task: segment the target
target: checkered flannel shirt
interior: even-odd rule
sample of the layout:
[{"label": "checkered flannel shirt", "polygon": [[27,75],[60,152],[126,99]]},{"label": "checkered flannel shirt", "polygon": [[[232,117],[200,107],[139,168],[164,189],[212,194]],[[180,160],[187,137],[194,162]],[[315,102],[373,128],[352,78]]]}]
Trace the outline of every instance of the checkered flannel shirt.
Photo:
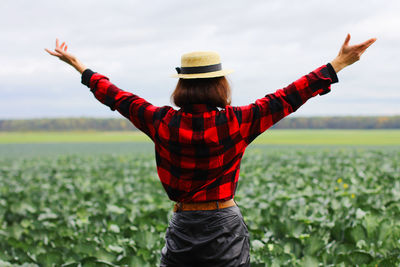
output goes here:
[{"label": "checkered flannel shirt", "polygon": [[336,73],[329,63],[320,67],[285,87],[265,96],[246,106],[227,106],[221,110],[205,104],[196,104],[176,110],[169,106],[158,107],[151,104],[144,99],[134,94],[120,89],[109,81],[107,77],[87,69],[82,73],[82,83],[90,88],[96,99],[110,108],[116,110],[129,120],[140,130],[150,137],[155,145],[155,152],[158,175],[162,184],[170,199],[179,202],[200,202],[216,200],[228,200],[233,198],[238,184],[240,165],[245,149],[256,137],[283,118],[296,110],[310,98],[330,92],[330,85],[338,81]]}]

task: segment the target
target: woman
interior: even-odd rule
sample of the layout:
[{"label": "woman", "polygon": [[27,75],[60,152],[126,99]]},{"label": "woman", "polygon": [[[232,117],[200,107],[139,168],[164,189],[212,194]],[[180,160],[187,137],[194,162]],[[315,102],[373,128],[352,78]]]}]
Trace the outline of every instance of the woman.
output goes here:
[{"label": "woman", "polygon": [[330,85],[338,81],[336,73],[345,67],[359,60],[361,55],[377,39],[373,38],[357,45],[349,46],[350,35],[347,35],[338,55],[332,62],[320,67],[284,88],[257,100],[250,105],[237,107],[230,106],[230,88],[225,76],[232,71],[222,69],[219,55],[214,52],[196,52],[184,54],[181,59],[181,67],[177,68],[179,81],[172,95],[173,102],[181,109],[176,110],[169,106],[156,107],[136,95],[119,89],[104,76],[88,69],[74,56],[67,51],[67,44],[56,41],[55,51],[45,50],[50,54],[70,64],[82,74],[82,83],[88,86],[98,100],[113,110],[117,110],[154,141],[155,147],[157,169],[160,180],[170,199],[176,202],[173,215],[167,229],[165,246],[162,250],[161,266],[250,266],[249,245],[249,234],[240,211],[233,199],[239,178],[240,162],[246,147],[260,134],[284,117],[295,111],[311,97],[330,93]]}]

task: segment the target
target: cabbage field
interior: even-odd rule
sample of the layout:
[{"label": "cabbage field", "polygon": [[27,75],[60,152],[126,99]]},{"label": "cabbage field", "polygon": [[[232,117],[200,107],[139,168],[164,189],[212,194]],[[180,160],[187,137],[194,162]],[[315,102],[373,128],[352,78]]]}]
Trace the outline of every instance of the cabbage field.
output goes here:
[{"label": "cabbage field", "polygon": [[[89,145],[42,145],[0,146],[0,266],[157,266],[173,204],[167,197],[157,177],[152,145],[146,144],[98,144]],[[400,147],[334,146],[284,146],[256,145],[249,148],[242,162],[240,179],[235,199],[241,210],[250,233],[252,266],[400,266]],[[75,148],[65,152],[66,147]]]}]

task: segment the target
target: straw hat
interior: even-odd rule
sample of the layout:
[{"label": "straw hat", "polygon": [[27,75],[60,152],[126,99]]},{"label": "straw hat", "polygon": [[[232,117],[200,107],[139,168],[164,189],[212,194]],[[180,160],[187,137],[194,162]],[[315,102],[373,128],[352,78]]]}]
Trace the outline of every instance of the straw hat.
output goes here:
[{"label": "straw hat", "polygon": [[233,72],[233,70],[222,70],[221,62],[219,54],[215,52],[211,51],[198,51],[187,53],[182,55],[181,60],[181,67],[176,68],[178,74],[171,75],[174,77],[186,79],[205,78],[220,77]]}]

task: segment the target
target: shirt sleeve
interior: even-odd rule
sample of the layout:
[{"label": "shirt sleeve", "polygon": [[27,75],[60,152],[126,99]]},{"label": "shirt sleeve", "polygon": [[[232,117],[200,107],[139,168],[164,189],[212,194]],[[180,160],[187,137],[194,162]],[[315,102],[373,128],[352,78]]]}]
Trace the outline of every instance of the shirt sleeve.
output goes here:
[{"label": "shirt sleeve", "polygon": [[89,69],[86,69],[82,74],[82,78],[81,83],[90,88],[90,91],[94,94],[95,98],[105,105],[109,107],[112,111],[117,110],[122,115],[128,119],[140,130],[149,136],[153,141],[155,134],[155,125],[158,118],[159,120],[162,109],[151,104],[144,99],[139,97],[136,95],[125,91],[112,84],[106,76],[96,73]]},{"label": "shirt sleeve", "polygon": [[330,63],[329,63],[318,68],[283,88],[279,89],[275,92],[257,100],[253,103],[246,106],[234,107],[235,114],[238,120],[241,134],[245,141],[249,144],[259,135],[283,118],[294,112],[309,99],[314,96],[328,94],[331,90],[331,84],[338,82],[337,74]]}]

